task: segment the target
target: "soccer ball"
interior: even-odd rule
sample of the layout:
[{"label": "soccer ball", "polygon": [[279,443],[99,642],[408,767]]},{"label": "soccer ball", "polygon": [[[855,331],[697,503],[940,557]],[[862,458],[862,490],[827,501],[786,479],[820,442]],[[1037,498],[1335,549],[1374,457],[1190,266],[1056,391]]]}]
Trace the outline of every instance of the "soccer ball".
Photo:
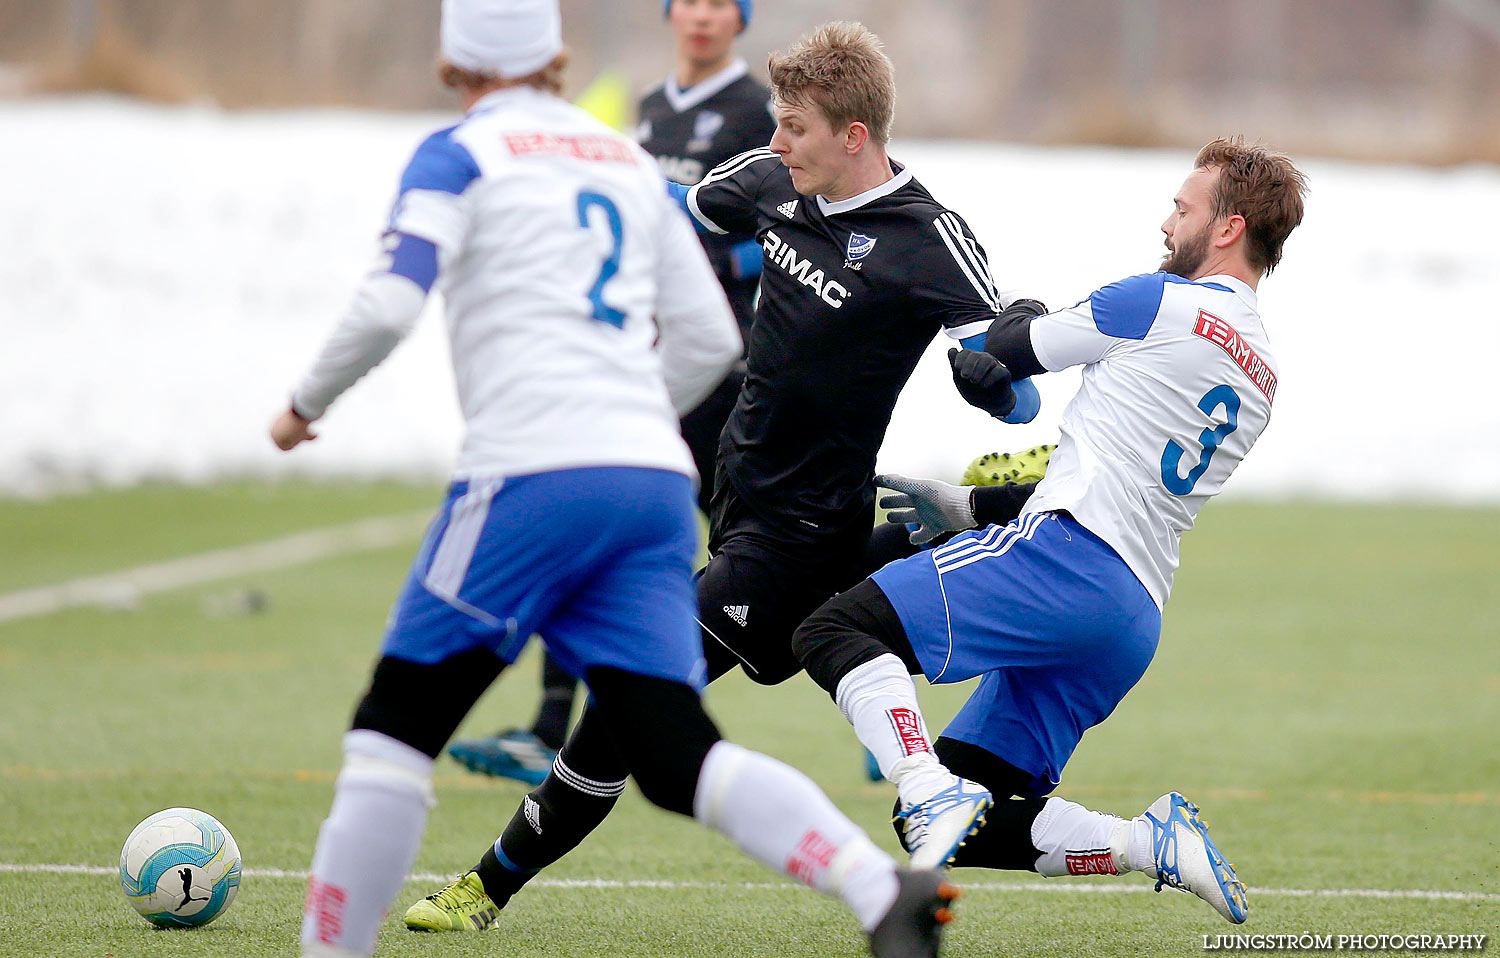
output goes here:
[{"label": "soccer ball", "polygon": [[161,927],[189,927],[207,924],[225,912],[237,893],[241,870],[241,855],[233,837],[216,818],[196,809],[179,807],[166,809],[149,816],[133,829],[122,848],[119,875],[125,896],[144,918]]}]

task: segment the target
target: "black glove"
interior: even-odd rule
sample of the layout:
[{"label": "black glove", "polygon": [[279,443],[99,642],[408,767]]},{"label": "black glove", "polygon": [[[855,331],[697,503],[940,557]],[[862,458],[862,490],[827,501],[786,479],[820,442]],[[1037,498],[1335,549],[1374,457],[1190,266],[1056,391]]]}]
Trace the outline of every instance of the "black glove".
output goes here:
[{"label": "black glove", "polygon": [[1019,299],[1014,302],[1001,313],[1001,317],[1008,317],[1013,320],[1025,317],[1032,318],[1046,314],[1048,310],[1044,303],[1033,299]]},{"label": "black glove", "polygon": [[956,388],[965,401],[997,418],[1007,415],[1015,406],[1017,399],[1007,367],[992,355],[983,351],[954,348],[948,354]]}]

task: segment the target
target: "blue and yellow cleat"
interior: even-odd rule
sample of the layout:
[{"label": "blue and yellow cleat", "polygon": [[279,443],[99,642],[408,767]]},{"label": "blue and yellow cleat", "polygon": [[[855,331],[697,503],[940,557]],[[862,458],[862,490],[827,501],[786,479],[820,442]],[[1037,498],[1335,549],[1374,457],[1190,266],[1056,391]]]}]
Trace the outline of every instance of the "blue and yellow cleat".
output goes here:
[{"label": "blue and yellow cleat", "polygon": [[928,799],[918,803],[902,803],[896,818],[904,821],[904,841],[910,857],[910,866],[915,872],[945,867],[951,863],[966,840],[983,825],[985,814],[993,802],[991,793],[973,781],[955,777],[952,785]]},{"label": "blue and yellow cleat", "polygon": [[539,785],[547,776],[557,756],[557,751],[548,747],[531,731],[520,729],[511,729],[486,738],[456,741],[448,749],[448,755],[472,771],[491,776],[511,778],[531,786]]},{"label": "blue and yellow cleat", "polygon": [[1201,818],[1198,808],[1176,792],[1170,792],[1154,802],[1142,816],[1152,827],[1152,848],[1154,867],[1146,869],[1146,873],[1157,880],[1156,891],[1166,886],[1192,893],[1208,902],[1227,920],[1233,923],[1244,923],[1248,914],[1246,888],[1209,836],[1207,823]]}]

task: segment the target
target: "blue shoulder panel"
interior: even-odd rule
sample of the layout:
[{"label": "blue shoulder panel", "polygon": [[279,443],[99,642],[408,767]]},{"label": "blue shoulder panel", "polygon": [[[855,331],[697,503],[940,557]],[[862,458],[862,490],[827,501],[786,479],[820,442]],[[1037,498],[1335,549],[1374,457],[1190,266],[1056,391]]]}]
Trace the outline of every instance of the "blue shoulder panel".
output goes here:
[{"label": "blue shoulder panel", "polygon": [[459,195],[481,174],[477,164],[467,149],[452,139],[451,135],[457,127],[451,127],[432,134],[417,149],[403,174],[400,185],[401,195],[413,189],[433,190]]},{"label": "blue shoulder panel", "polygon": [[1132,276],[1108,285],[1096,291],[1089,297],[1095,326],[1103,334],[1121,339],[1142,340],[1150,330],[1160,309],[1165,283],[1169,274],[1159,272]]}]

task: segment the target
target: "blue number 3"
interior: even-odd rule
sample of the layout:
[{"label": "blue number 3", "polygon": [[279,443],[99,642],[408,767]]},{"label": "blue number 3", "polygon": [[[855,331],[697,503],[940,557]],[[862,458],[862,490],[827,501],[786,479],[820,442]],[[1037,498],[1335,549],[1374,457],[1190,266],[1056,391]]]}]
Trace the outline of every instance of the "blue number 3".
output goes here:
[{"label": "blue number 3", "polygon": [[1161,462],[1161,477],[1167,489],[1176,496],[1185,496],[1191,492],[1208,467],[1212,458],[1222,443],[1237,427],[1237,414],[1241,405],[1240,397],[1229,385],[1219,385],[1208,391],[1196,406],[1211,417],[1219,406],[1224,406],[1227,421],[1215,428],[1203,430],[1198,439],[1202,449],[1198,463],[1185,478],[1179,475],[1179,463],[1187,451],[1174,441],[1169,441],[1163,451]]},{"label": "blue number 3", "polygon": [[611,199],[599,193],[585,191],[578,194],[577,201],[578,225],[586,230],[590,228],[589,209],[596,207],[602,209],[605,214],[612,238],[612,246],[610,252],[601,265],[600,271],[588,294],[594,319],[622,329],[626,318],[625,313],[605,303],[603,297],[604,286],[616,275],[619,269],[623,231],[620,213]]}]

